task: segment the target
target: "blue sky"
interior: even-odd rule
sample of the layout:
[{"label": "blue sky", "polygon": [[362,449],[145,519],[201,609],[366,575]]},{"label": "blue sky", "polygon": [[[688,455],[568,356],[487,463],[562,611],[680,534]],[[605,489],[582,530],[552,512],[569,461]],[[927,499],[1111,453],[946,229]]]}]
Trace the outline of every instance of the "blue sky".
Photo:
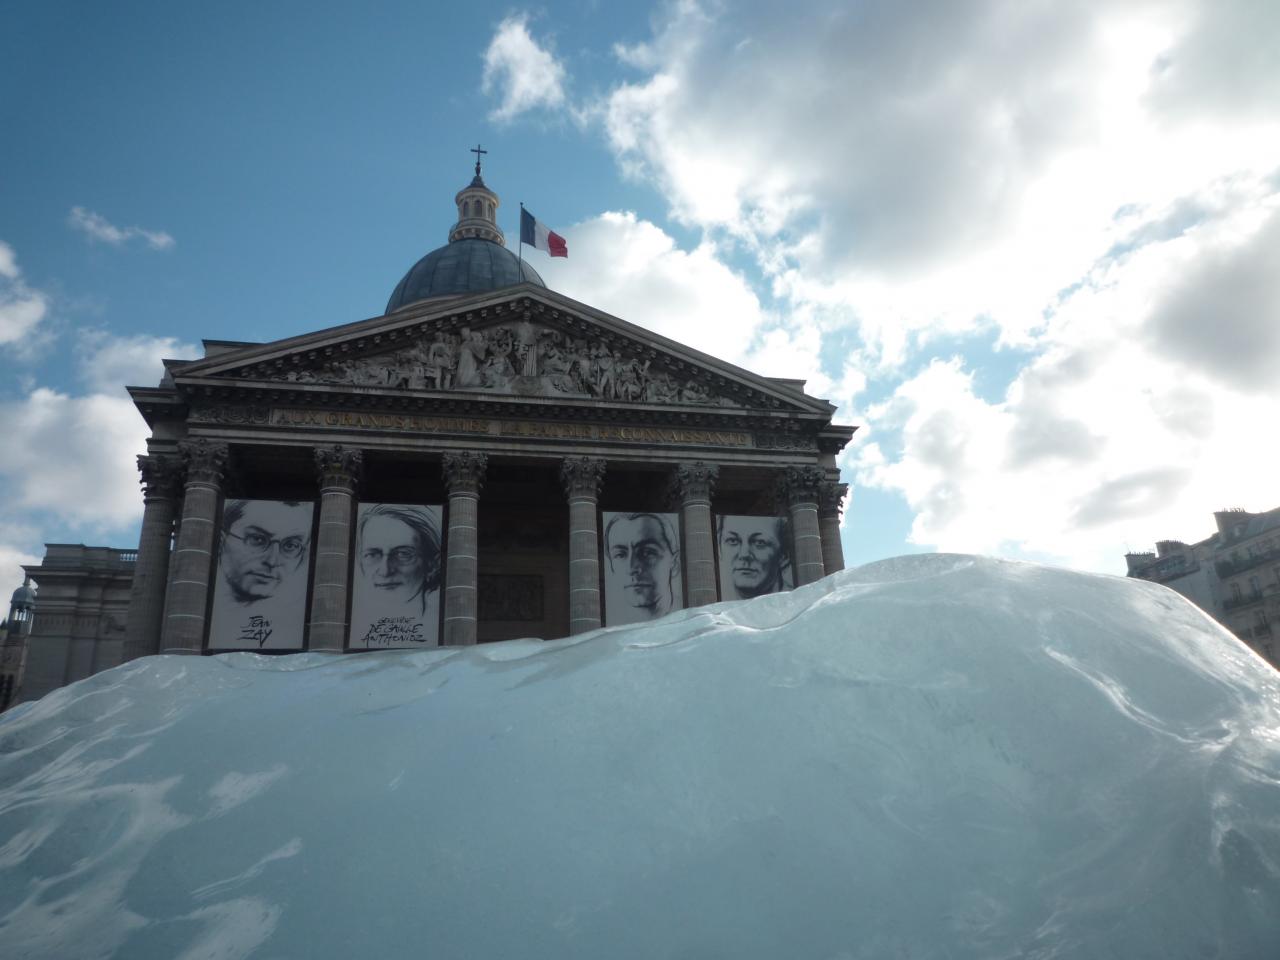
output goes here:
[{"label": "blue sky", "polygon": [[444,240],[478,140],[509,236],[520,200],[570,240],[570,259],[537,264],[553,288],[767,375],[800,376],[862,429],[841,462],[853,490],[843,533],[850,562],[933,549],[1002,554],[1119,573],[1125,549],[1208,535],[1212,509],[1280,505],[1273,425],[1280,410],[1280,117],[1279,12],[1268,2],[1177,0],[1126,3],[685,3],[585,4],[12,4],[1,32],[0,349],[8,455],[0,470],[0,589],[51,540],[132,546],[141,509],[133,462],[146,434],[121,387],[158,380],[160,356],[192,356],[200,338],[266,340],[377,315],[405,269]]}]

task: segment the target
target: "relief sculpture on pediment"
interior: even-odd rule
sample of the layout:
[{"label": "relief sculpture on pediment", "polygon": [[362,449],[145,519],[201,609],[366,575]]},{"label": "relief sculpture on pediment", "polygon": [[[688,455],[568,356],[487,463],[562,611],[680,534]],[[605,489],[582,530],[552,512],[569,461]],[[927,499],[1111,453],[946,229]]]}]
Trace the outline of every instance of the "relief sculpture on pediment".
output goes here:
[{"label": "relief sculpture on pediment", "polygon": [[391,353],[332,360],[317,368],[289,370],[277,376],[289,382],[345,385],[440,391],[469,391],[520,396],[573,397],[660,404],[730,405],[728,398],[717,397],[691,377],[678,378],[666,370],[655,369],[652,358],[643,360],[631,351],[522,320],[479,329],[463,326],[455,333],[439,330]]}]

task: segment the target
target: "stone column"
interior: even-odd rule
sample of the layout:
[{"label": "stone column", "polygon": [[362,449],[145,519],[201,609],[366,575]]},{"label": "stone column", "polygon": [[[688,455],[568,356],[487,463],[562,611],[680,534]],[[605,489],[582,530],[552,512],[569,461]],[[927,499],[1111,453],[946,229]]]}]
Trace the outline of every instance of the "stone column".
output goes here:
[{"label": "stone column", "polygon": [[792,531],[795,583],[797,587],[821,579],[824,575],[822,545],[817,513],[819,488],[824,480],[822,471],[812,466],[790,466],[785,468],[780,483],[780,492],[788,508]]},{"label": "stone column", "polygon": [[478,502],[487,464],[487,455],[471,452],[445,453],[443,460],[443,473],[449,493],[449,509],[444,600],[443,645],[471,645],[477,642]]},{"label": "stone column", "polygon": [[601,624],[600,569],[599,562],[599,535],[597,513],[599,491],[606,467],[605,459],[584,457],[569,457],[562,461],[560,475],[568,498],[570,535],[569,542],[570,634],[575,635],[599,628]]},{"label": "stone column", "polygon": [[716,602],[718,597],[714,560],[714,535],[711,511],[711,497],[719,472],[718,466],[700,461],[678,464],[672,476],[672,494],[680,509],[684,540],[685,607],[694,607]]},{"label": "stone column", "polygon": [[819,486],[818,517],[821,539],[824,570],[827,575],[844,569],[844,562],[840,532],[840,515],[844,498],[848,490],[848,484],[836,482],[824,482]]},{"label": "stone column", "polygon": [[137,461],[144,490],[144,512],[128,610],[122,661],[159,653],[161,631],[169,573],[171,540],[173,533],[178,488],[181,477],[181,464],[175,457],[154,455],[139,455]]},{"label": "stone column", "polygon": [[205,632],[213,549],[217,531],[217,513],[222,481],[229,453],[228,444],[199,438],[180,442],[179,449],[186,464],[183,510],[179,535],[172,561],[174,573],[162,641],[163,653],[198,654],[202,652]]},{"label": "stone column", "polygon": [[320,510],[316,547],[316,556],[310,616],[309,650],[341,653],[346,645],[349,623],[347,618],[350,592],[350,557],[355,487],[362,470],[362,454],[360,450],[335,445],[316,449],[314,455],[320,481]]}]

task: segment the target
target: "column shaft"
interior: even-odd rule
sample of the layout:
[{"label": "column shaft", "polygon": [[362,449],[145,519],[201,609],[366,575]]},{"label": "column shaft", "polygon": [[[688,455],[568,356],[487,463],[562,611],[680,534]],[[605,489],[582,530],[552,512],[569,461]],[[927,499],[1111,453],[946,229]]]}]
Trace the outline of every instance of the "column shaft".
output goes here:
[{"label": "column shaft", "polygon": [[819,488],[819,502],[818,513],[821,536],[823,561],[825,573],[830,574],[845,569],[840,531],[840,514],[845,496],[848,490],[848,484],[833,482],[824,482]]},{"label": "column shaft", "polygon": [[797,587],[821,579],[824,575],[823,548],[818,519],[818,490],[824,479],[822,472],[816,467],[785,467],[781,485],[781,491],[788,506],[792,530],[795,583]]},{"label": "column shaft", "polygon": [[127,617],[123,661],[158,653],[169,573],[171,541],[175,514],[178,464],[173,458],[153,456],[139,456],[138,462],[145,488],[144,511]]},{"label": "column shaft", "polygon": [[575,635],[599,628],[602,624],[601,611],[598,512],[599,489],[605,470],[605,460],[596,458],[578,457],[565,459],[561,466],[561,478],[565,488],[569,506],[569,590],[570,635]]},{"label": "column shaft", "polygon": [[716,602],[718,598],[714,559],[714,538],[711,509],[711,496],[718,477],[718,465],[698,461],[678,465],[672,477],[672,486],[676,501],[680,504],[684,543],[685,607],[694,607]]},{"label": "column shaft", "polygon": [[200,654],[203,649],[213,552],[217,530],[216,525],[221,479],[228,453],[227,444],[200,440],[183,441],[179,446],[188,464],[180,534],[172,560],[174,572],[162,644],[164,653]]},{"label": "column shaft", "polygon": [[844,562],[840,532],[840,517],[825,517],[820,514],[819,521],[822,549],[822,557],[825,574],[830,574],[844,569]]},{"label": "column shaft", "polygon": [[320,482],[320,512],[317,535],[315,567],[310,615],[309,650],[341,653],[345,648],[349,632],[350,562],[355,487],[362,465],[362,451],[336,446],[314,450]]},{"label": "column shaft", "polygon": [[794,542],[795,556],[796,586],[814,582],[824,576],[822,545],[818,522],[816,502],[792,502],[789,508]]},{"label": "column shaft", "polygon": [[443,464],[446,483],[449,489],[449,509],[444,599],[443,645],[471,645],[477,643],[478,515],[479,494],[487,462],[485,455],[473,453],[445,454]]}]

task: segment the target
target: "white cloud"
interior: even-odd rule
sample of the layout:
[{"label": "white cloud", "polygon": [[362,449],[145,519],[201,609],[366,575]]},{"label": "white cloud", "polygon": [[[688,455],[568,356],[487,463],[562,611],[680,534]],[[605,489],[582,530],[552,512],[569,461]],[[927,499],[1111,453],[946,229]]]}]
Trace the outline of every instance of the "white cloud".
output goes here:
[{"label": "white cloud", "polygon": [[1280,212],[1273,212],[1268,222],[1245,242],[1210,249],[1190,263],[1186,271],[1162,291],[1147,330],[1152,348],[1215,377],[1248,390],[1275,392],[1280,368]]},{"label": "white cloud", "polygon": [[[615,49],[620,61],[643,75],[608,92],[595,113],[623,171],[663,190],[673,216],[717,243],[754,253],[791,343],[835,373],[821,382],[848,421],[867,420],[866,437],[845,455],[860,481],[902,494],[914,512],[913,540],[948,549],[1011,552],[1118,570],[1125,544],[1207,534],[1211,511],[1226,505],[1275,507],[1275,457],[1257,432],[1280,411],[1280,324],[1280,117],[1273,108],[1280,81],[1280,9],[1243,0],[1150,0],[1140,3],[1025,4],[1007,0],[905,6],[878,2],[721,3],[686,1],[669,6],[648,42]],[[787,355],[765,319],[752,346]],[[986,363],[1007,371],[1008,393],[994,400]],[[853,406],[868,392],[892,399],[858,413]],[[991,355],[987,339],[1020,352]]]},{"label": "white cloud", "polygon": [[959,360],[937,361],[897,387],[891,400],[869,411],[872,443],[847,455],[861,483],[901,493],[915,513],[912,540],[948,550],[1009,553],[1060,560],[1076,566],[1122,572],[1124,548],[1148,546],[1158,539],[1199,539],[1211,533],[1212,511],[1231,505],[1259,511],[1276,506],[1276,456],[1264,426],[1280,416],[1280,383],[1254,379],[1255,360],[1231,362],[1232,349],[1205,361],[1215,341],[1261,354],[1274,372],[1280,351],[1269,323],[1257,327],[1245,304],[1274,303],[1280,275],[1257,276],[1273,242],[1274,216],[1251,234],[1242,223],[1258,220],[1258,210],[1243,210],[1108,260],[1055,312],[1046,329],[1043,351],[1020,372],[1002,399],[988,402],[977,395],[970,372]]},{"label": "white cloud", "polygon": [[[730,232],[758,250],[761,264],[798,300],[840,306],[891,364],[900,362],[912,336],[972,331],[994,323],[1006,343],[1033,343],[1045,308],[1115,243],[1125,226],[1113,218],[1121,207],[1157,208],[1234,172],[1265,179],[1280,163],[1280,124],[1272,110],[1178,124],[1154,108],[1157,94],[1166,101],[1176,66],[1213,55],[1225,73],[1237,69],[1228,35],[1200,43],[1190,33],[1212,7],[1176,0],[1135,5],[1089,4],[1031,5],[991,0],[979,3],[918,5],[810,3],[782,7],[768,3],[672,5],[651,42],[620,51],[626,64],[648,69],[644,79],[615,87],[601,107],[606,135],[625,171],[650,179],[666,193],[676,218],[703,229]],[[1280,82],[1275,60],[1254,55],[1245,70],[1259,85]],[[1251,51],[1279,42],[1271,13],[1257,26],[1269,41],[1240,40]]]},{"label": "white cloud", "polygon": [[481,91],[498,98],[499,104],[490,114],[491,119],[501,122],[509,121],[521,114],[539,108],[553,109],[565,103],[564,89],[565,69],[549,49],[541,45],[529,34],[527,16],[511,15],[500,23],[485,52]]},{"label": "white cloud", "polygon": [[72,208],[67,221],[71,227],[82,232],[92,240],[103,242],[113,246],[120,246],[133,239],[141,239],[153,250],[163,250],[171,248],[175,242],[174,238],[166,232],[149,230],[134,226],[122,228],[115,226],[99,214],[79,206]]},{"label": "white cloud", "polygon": [[608,212],[563,231],[571,253],[567,260],[544,260],[539,254],[535,266],[551,288],[655,332],[734,363],[747,363],[760,374],[801,377],[807,373],[762,368],[748,361],[759,337],[771,319],[747,281],[718,259],[716,247],[708,242],[688,252],[679,248],[674,239],[657,226],[628,212]]},{"label": "white cloud", "polygon": [[95,394],[73,396],[41,386],[21,400],[0,405],[0,415],[9,426],[5,457],[0,462],[0,477],[6,482],[6,510],[12,515],[15,509],[47,511],[55,516],[60,524],[84,526],[99,533],[133,523],[140,516],[142,507],[134,456],[144,451],[148,428],[129,398]]},{"label": "white cloud", "polygon": [[164,375],[162,360],[166,358],[192,358],[200,355],[195,346],[181,342],[172,337],[155,337],[144,335],[117,337],[102,331],[83,331],[77,346],[81,379],[94,392],[113,395],[122,394],[124,387],[129,385],[156,386]]},{"label": "white cloud", "polygon": [[23,280],[21,271],[17,264],[16,255],[11,247],[0,240],[0,345],[13,344],[21,345],[23,341],[30,337],[47,313],[48,301],[44,294],[28,286]]},{"label": "white cloud", "polygon": [[196,348],[167,337],[117,337],[103,331],[82,332],[75,347],[81,380],[88,392],[78,395],[45,387],[34,388],[17,400],[0,404],[0,416],[8,426],[5,455],[0,465],[0,585],[17,574],[15,563],[39,561],[36,553],[45,539],[72,536],[127,546],[137,534],[133,527],[143,510],[134,456],[145,451],[148,427],[122,388],[127,383],[155,384],[162,375],[161,357],[196,356]]}]

